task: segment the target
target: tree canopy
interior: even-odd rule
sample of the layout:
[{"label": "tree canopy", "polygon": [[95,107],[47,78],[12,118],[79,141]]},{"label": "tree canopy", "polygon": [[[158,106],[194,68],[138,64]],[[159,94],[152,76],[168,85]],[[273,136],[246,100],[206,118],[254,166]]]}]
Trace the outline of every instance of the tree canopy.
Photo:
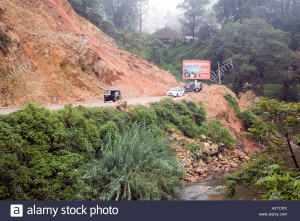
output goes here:
[{"label": "tree canopy", "polygon": [[195,37],[195,33],[199,30],[205,11],[205,5],[209,4],[209,1],[205,0],[185,0],[177,6],[177,8],[182,10],[183,12],[183,17],[180,21],[182,25],[182,29],[185,34],[185,35],[189,35],[193,36],[193,40]]},{"label": "tree canopy", "polygon": [[291,52],[288,47],[290,42],[290,38],[288,34],[280,30],[276,30],[261,19],[249,19],[241,23],[228,23],[214,40],[210,47],[209,53],[212,59],[216,61],[227,61],[231,60],[234,65],[234,68],[225,73],[224,82],[228,84],[233,84],[233,88],[236,93],[239,93],[242,89],[245,83],[282,83],[286,80],[292,78],[288,70],[291,64]]}]

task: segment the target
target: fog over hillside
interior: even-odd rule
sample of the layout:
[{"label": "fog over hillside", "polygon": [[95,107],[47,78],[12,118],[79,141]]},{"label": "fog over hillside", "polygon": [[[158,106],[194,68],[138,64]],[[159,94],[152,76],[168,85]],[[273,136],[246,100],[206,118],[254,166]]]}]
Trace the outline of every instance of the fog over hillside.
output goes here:
[{"label": "fog over hillside", "polygon": [[[149,9],[147,13],[144,17],[143,31],[148,33],[152,33],[156,31],[157,29],[165,27],[167,25],[171,28],[177,31],[180,31],[181,26],[179,22],[180,14],[180,10],[176,9],[177,5],[183,1],[184,0],[149,0]],[[210,4],[212,5],[219,0],[210,0]]]}]

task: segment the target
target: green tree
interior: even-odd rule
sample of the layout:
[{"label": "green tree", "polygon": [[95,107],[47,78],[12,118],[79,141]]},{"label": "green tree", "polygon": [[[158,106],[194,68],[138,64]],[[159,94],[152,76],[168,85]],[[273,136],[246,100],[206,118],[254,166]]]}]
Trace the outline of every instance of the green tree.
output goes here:
[{"label": "green tree", "polygon": [[111,1],[104,0],[100,0],[101,10],[107,17],[117,28],[124,29],[124,28],[135,29],[138,27],[139,13],[139,6],[147,3],[149,1],[147,0],[109,0]]},{"label": "green tree", "polygon": [[[296,168],[299,170],[299,165],[297,161],[292,147],[292,143],[294,139],[295,133],[300,124],[300,103],[291,103],[279,102],[275,100],[263,99],[255,106],[255,112],[260,115],[263,120],[271,123],[276,130],[279,134],[278,140],[284,139],[288,148],[290,152]],[[299,130],[298,133],[299,135]],[[276,138],[276,134],[275,135]]]},{"label": "green tree", "polygon": [[204,16],[205,10],[205,6],[210,2],[206,0],[185,0],[177,6],[177,8],[182,10],[183,12],[183,17],[180,21],[183,26],[183,28],[185,35],[189,35],[193,36],[193,39],[195,39],[195,35],[199,28],[201,24],[201,22]]},{"label": "green tree", "polygon": [[239,93],[242,89],[244,84],[248,82],[253,84],[272,83],[283,83],[292,76],[289,72],[289,67],[291,63],[291,52],[288,47],[290,40],[289,35],[279,30],[274,30],[274,28],[263,21],[258,19],[252,19],[250,20],[246,20],[242,23],[230,23],[225,26],[211,45],[208,54],[210,54],[213,60],[222,61],[231,61],[234,67],[232,69],[228,68],[224,74],[224,82],[228,84],[233,84],[234,92]]},{"label": "green tree", "polygon": [[263,4],[264,0],[237,0],[239,1],[233,0],[221,0],[213,7],[216,13],[217,20],[222,24],[226,24],[230,22],[235,22],[239,20],[251,19],[251,18],[255,17],[257,10],[258,9],[263,6]]},{"label": "green tree", "polygon": [[[262,199],[267,200],[283,200],[287,201],[300,199],[300,172],[290,172],[285,168],[283,159],[278,157],[274,152],[274,147],[262,153],[252,156],[249,162],[243,165],[243,168],[235,173],[226,175],[227,180],[226,189],[226,196],[233,197],[235,193],[237,186],[241,186],[247,189],[256,194],[261,195]],[[279,151],[277,154],[281,152]]]},{"label": "green tree", "polygon": [[276,29],[280,29],[286,32],[290,32],[292,37],[292,42],[290,48],[294,50],[299,50],[300,45],[299,41],[300,31],[300,0],[243,0],[239,1],[233,0],[220,0],[214,7],[218,21],[224,25],[230,22],[234,22],[238,21],[242,22],[247,19],[258,18],[262,19],[271,25]]}]

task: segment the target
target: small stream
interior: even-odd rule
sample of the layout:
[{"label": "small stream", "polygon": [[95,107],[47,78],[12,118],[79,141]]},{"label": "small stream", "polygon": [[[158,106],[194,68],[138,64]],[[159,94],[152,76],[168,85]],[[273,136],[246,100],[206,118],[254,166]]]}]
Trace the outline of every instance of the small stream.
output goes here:
[{"label": "small stream", "polygon": [[227,198],[223,195],[225,187],[226,181],[222,176],[218,176],[220,177],[210,178],[206,179],[197,183],[189,184],[185,184],[183,187],[181,195],[178,199],[180,200],[189,201],[207,201],[230,200],[247,200],[260,199],[259,195],[255,195],[250,191],[244,188],[237,188],[236,195],[232,198]]}]

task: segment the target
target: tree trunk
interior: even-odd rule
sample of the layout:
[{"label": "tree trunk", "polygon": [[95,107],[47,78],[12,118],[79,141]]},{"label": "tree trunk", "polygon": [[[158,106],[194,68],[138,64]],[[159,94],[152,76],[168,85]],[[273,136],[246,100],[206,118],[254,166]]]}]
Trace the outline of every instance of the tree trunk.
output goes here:
[{"label": "tree trunk", "polygon": [[282,18],[284,15],[284,5],[283,0],[281,0],[281,10]]},{"label": "tree trunk", "polygon": [[297,169],[299,170],[299,166],[297,162],[297,160],[295,156],[294,152],[292,148],[290,139],[289,139],[288,135],[286,135],[287,143],[288,141],[288,146],[290,150],[291,154],[291,156]]},{"label": "tree trunk", "polygon": [[195,16],[193,16],[192,30],[193,40],[194,42],[195,36]]},{"label": "tree trunk", "polygon": [[140,52],[142,49],[141,50],[142,36],[142,12],[140,12],[140,25],[139,36],[139,40]]}]

